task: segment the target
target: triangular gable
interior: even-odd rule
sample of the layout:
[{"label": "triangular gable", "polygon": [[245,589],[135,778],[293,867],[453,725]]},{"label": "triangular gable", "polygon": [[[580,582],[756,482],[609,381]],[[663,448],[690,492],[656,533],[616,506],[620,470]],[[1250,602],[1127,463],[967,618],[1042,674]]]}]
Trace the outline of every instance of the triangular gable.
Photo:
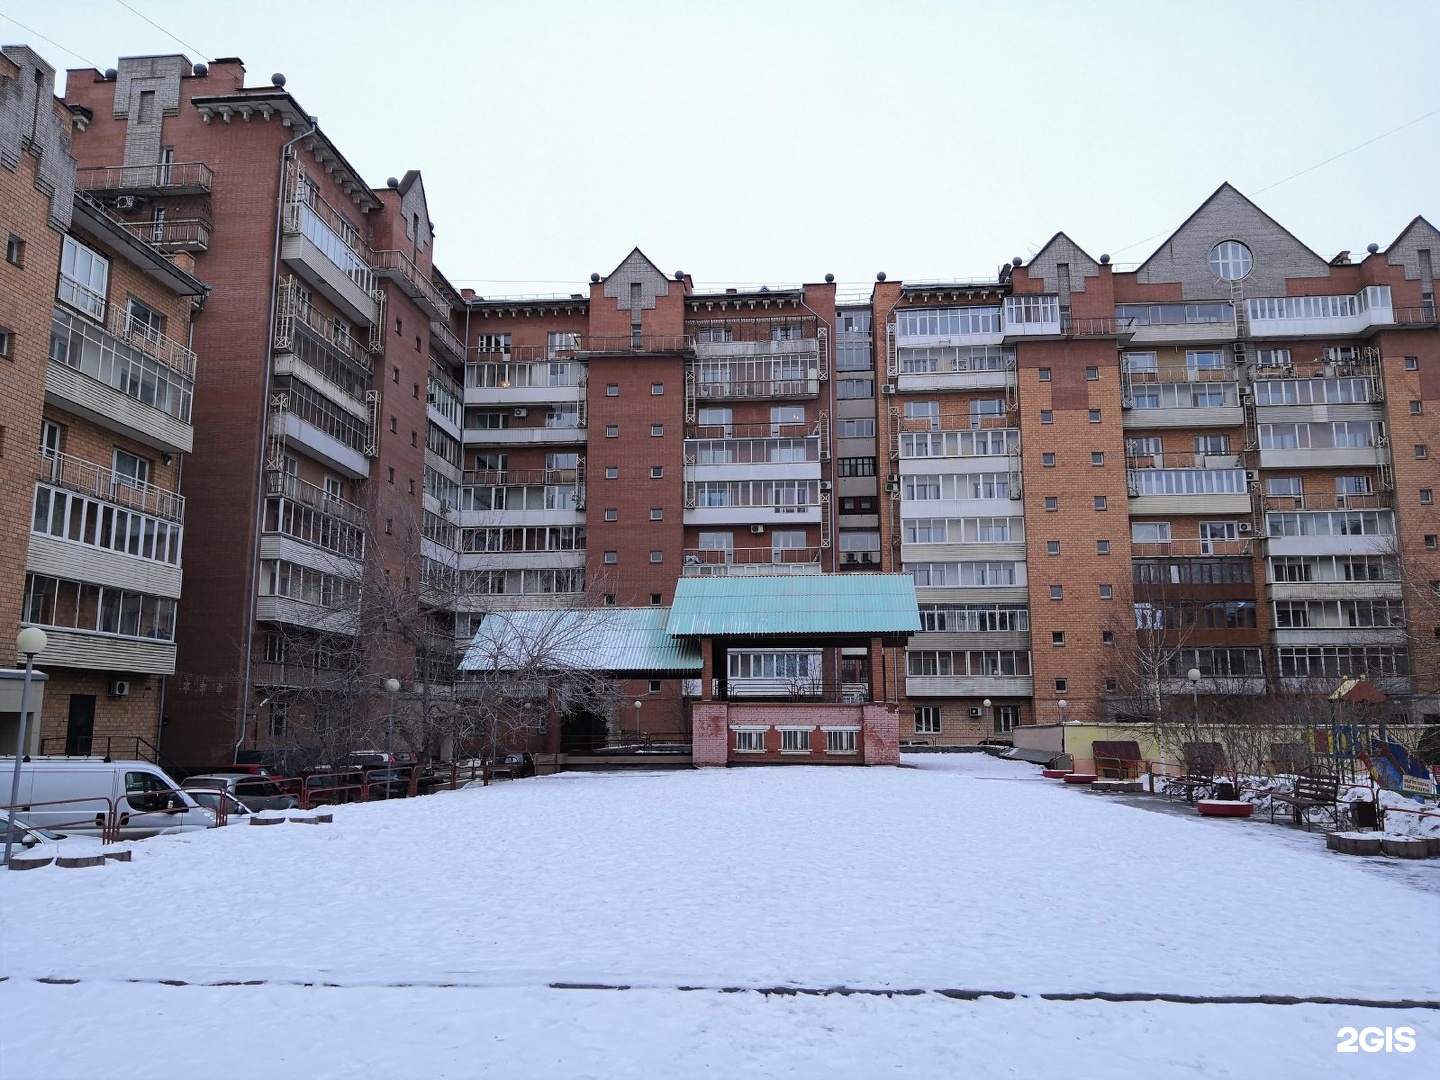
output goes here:
[{"label": "triangular gable", "polygon": [[638,310],[632,307],[632,284],[640,285],[638,309],[655,309],[657,297],[669,295],[670,283],[665,274],[636,247],[604,280],[603,289],[604,295],[615,300],[620,308],[631,310]]},{"label": "triangular gable", "polygon": [[[401,194],[401,210],[403,215],[406,238],[420,250],[427,250],[433,237],[433,225],[428,213],[428,206],[420,171],[414,169],[407,171],[395,189]],[[420,227],[418,237],[414,226],[418,220]]]},{"label": "triangular gable", "polygon": [[1063,264],[1069,267],[1069,292],[1085,292],[1085,279],[1099,276],[1100,264],[1062,232],[1057,232],[1025,266],[1032,278],[1044,278],[1046,292],[1058,293],[1063,291],[1059,266]]},{"label": "triangular gable", "polygon": [[1229,298],[1231,283],[1218,280],[1209,263],[1210,251],[1223,240],[1243,242],[1252,252],[1253,268],[1240,285],[1245,296],[1285,296],[1287,279],[1328,276],[1329,263],[1227,182],[1223,184],[1174,231],[1136,271],[1136,280],[1149,284],[1180,283],[1185,299]]},{"label": "triangular gable", "polygon": [[[1406,279],[1420,279],[1428,275],[1433,283],[1436,262],[1440,255],[1440,231],[1422,216],[1416,216],[1402,231],[1383,253],[1390,265],[1403,266]],[[1422,257],[1421,252],[1429,253]]]}]

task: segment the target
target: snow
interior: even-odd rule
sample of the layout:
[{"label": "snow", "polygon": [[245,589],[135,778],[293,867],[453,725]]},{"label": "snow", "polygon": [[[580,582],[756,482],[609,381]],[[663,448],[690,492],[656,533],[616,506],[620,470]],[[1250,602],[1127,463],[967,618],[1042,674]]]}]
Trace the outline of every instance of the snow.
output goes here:
[{"label": "snow", "polygon": [[[313,1076],[870,1075],[1051,1075],[1056,1052],[1074,1077],[1133,1075],[1141,1052],[1152,1076],[1367,1076],[1385,1055],[1335,1055],[1338,1028],[1412,1025],[1419,1043],[1406,1068],[1440,1057],[1440,1011],[1333,1005],[1228,1005],[1040,1000],[1038,993],[1106,991],[1206,995],[1281,995],[1433,1000],[1440,997],[1440,863],[1413,864],[1432,876],[1386,877],[1271,825],[1156,813],[1039,777],[1038,768],[976,755],[914,755],[903,769],[765,768],[673,772],[561,774],[409,800],[334,808],[334,824],[227,828],[136,843],[132,864],[0,875],[4,1077],[138,1076],[160,1065],[195,1069],[263,1050],[268,1063]],[[918,996],[773,996],[755,991],[778,986],[922,990]],[[1032,996],[959,1002],[933,992],[948,987]],[[249,986],[160,986],[160,979],[196,983],[263,981]],[[625,985],[627,990],[555,989],[554,983]]]}]

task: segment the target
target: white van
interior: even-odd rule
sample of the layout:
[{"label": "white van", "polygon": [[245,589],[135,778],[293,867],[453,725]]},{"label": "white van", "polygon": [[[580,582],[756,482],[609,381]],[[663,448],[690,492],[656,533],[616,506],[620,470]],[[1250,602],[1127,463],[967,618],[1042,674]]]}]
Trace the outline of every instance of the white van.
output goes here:
[{"label": "white van", "polygon": [[[119,761],[71,757],[38,757],[22,762],[18,804],[18,811],[33,825],[71,834],[101,835],[114,799],[119,818],[119,839],[137,839],[161,833],[199,830],[215,826],[214,813],[200,806],[155,764],[139,760]],[[0,757],[0,798],[7,797],[14,766],[14,757]]]}]

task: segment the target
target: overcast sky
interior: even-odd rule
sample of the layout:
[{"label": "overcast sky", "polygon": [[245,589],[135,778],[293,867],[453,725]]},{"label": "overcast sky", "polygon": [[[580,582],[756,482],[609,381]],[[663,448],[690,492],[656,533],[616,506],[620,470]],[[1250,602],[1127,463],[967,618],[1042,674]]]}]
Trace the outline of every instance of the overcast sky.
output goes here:
[{"label": "overcast sky", "polygon": [[580,291],[592,271],[608,272],[637,244],[665,271],[687,270],[701,287],[816,281],[833,272],[845,290],[867,290],[877,270],[909,280],[985,277],[1014,255],[1029,256],[1057,230],[1122,265],[1140,261],[1225,179],[1233,183],[1323,256],[1389,242],[1416,213],[1440,223],[1440,91],[1435,76],[1440,4],[1433,0],[1196,2],[1093,0],[968,3],[951,0],[628,2],[247,0],[243,5],[179,0],[0,0],[0,41],[30,44],[57,67],[113,66],[120,55],[182,52],[192,60],[239,55],[256,85],[283,71],[289,89],[374,187],[412,167],[422,170],[437,231],[437,264],[455,282],[490,296]]}]

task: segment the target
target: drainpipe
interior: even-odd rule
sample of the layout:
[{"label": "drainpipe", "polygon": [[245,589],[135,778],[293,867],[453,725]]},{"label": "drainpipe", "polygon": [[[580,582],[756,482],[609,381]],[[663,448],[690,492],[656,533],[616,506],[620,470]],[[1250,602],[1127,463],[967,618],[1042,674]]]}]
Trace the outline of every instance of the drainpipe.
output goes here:
[{"label": "drainpipe", "polygon": [[[317,117],[309,116],[309,129],[284,143],[280,151],[277,181],[277,204],[267,322],[264,329],[264,351],[265,388],[262,404],[263,422],[257,457],[257,474],[263,478],[270,411],[269,404],[272,388],[272,344],[277,305],[278,278],[285,195],[285,165],[291,159],[293,146],[318,131]],[[248,590],[246,600],[246,636],[240,710],[237,726],[237,747],[243,743],[248,722],[260,548],[265,502],[263,486],[255,506],[255,525],[248,579]]]}]

